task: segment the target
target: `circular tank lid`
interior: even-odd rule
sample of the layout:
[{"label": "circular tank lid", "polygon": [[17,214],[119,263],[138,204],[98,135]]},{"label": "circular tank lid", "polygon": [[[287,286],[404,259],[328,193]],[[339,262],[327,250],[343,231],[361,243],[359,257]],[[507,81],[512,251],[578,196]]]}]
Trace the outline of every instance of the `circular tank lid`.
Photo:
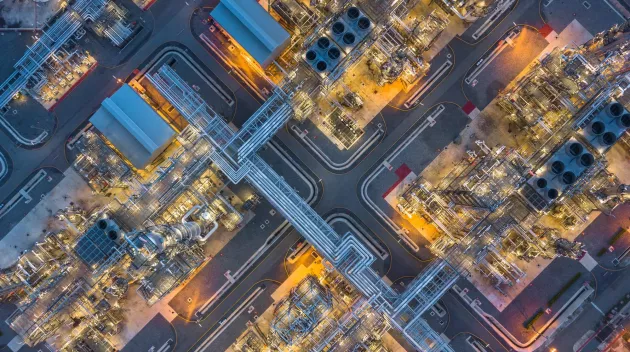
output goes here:
[{"label": "circular tank lid", "polygon": [[616,139],[616,137],[614,133],[610,132],[607,132],[602,135],[602,141],[605,145],[609,146],[615,143]]},{"label": "circular tank lid", "polygon": [[544,178],[538,178],[540,179],[536,180],[536,185],[540,188],[545,188],[547,185],[547,180]]},{"label": "circular tank lid", "polygon": [[360,13],[359,9],[358,8],[353,6],[354,7],[350,7],[347,11],[347,14],[350,19],[355,19],[359,17]]},{"label": "circular tank lid", "polygon": [[615,117],[620,116],[623,112],[623,107],[620,103],[616,102],[611,104],[608,107],[608,109],[611,115]]},{"label": "circular tank lid", "polygon": [[102,230],[106,229],[108,225],[108,222],[106,220],[102,219],[100,221],[99,219],[97,226]]},{"label": "circular tank lid", "polygon": [[630,128],[630,114],[626,113],[627,114],[623,114],[619,119],[621,126],[625,128]]},{"label": "circular tank lid", "polygon": [[108,236],[110,240],[114,240],[118,239],[118,232],[114,230],[112,230],[108,232]]},{"label": "circular tank lid", "polygon": [[599,121],[596,121],[592,123],[591,128],[591,132],[596,135],[598,135],[602,134],[605,130],[605,125],[603,122]]},{"label": "circular tank lid", "polygon": [[570,144],[568,150],[570,155],[573,156],[577,156],[583,153],[584,148],[580,143],[576,142]]},{"label": "circular tank lid", "polygon": [[566,185],[572,184],[575,182],[577,177],[576,177],[575,173],[571,172],[572,171],[568,171],[564,173],[563,172],[562,179],[563,183],[568,184]]},{"label": "circular tank lid", "polygon": [[307,60],[311,61],[315,59],[317,55],[316,55],[315,51],[311,50],[309,50],[308,52],[307,50],[306,56],[305,54]]},{"label": "circular tank lid", "polygon": [[554,161],[551,166],[551,171],[556,174],[559,174],[563,172],[565,168],[565,166],[563,162],[561,161]]},{"label": "circular tank lid", "polygon": [[555,189],[550,189],[547,191],[547,195],[550,199],[554,199],[558,197],[558,191]]},{"label": "circular tank lid", "polygon": [[343,41],[344,43],[349,45],[354,43],[355,41],[355,35],[352,33],[345,33],[343,36]]},{"label": "circular tank lid", "polygon": [[326,62],[322,61],[318,61],[320,62],[317,62],[316,67],[319,71],[323,71],[326,70],[327,66]]},{"label": "circular tank lid", "polygon": [[335,60],[339,58],[341,53],[340,52],[336,47],[332,47],[334,48],[330,48],[328,52],[328,57],[333,60]]},{"label": "circular tank lid", "polygon": [[344,32],[345,30],[345,26],[343,23],[339,22],[335,22],[332,27],[333,32],[338,35]]},{"label": "circular tank lid", "polygon": [[592,154],[588,153],[585,153],[580,156],[580,164],[585,167],[587,167],[593,165],[594,161],[594,158]]},{"label": "circular tank lid", "polygon": [[367,29],[370,27],[371,21],[366,17],[361,17],[358,21],[358,27],[363,30]]},{"label": "circular tank lid", "polygon": [[330,45],[330,41],[329,39],[325,37],[322,37],[318,39],[317,44],[321,49],[327,49]]}]

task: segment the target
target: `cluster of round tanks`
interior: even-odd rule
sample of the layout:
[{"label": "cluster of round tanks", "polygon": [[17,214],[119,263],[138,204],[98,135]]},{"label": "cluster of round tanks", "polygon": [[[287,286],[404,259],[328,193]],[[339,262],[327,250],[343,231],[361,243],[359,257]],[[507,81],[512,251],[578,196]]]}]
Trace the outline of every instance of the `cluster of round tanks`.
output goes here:
[{"label": "cluster of round tanks", "polygon": [[[97,225],[100,230],[106,231],[110,226],[110,224],[108,220],[102,219],[98,221]],[[118,231],[114,229],[110,229],[110,230],[106,232],[107,235],[110,240],[115,241],[119,238],[119,233]]]},{"label": "cluster of round tanks", "polygon": [[[626,112],[622,104],[615,102],[606,106],[605,111],[606,115],[616,123],[619,128],[626,129],[630,128],[630,114]],[[611,146],[617,141],[617,134],[611,131],[606,131],[606,125],[603,121],[597,120],[590,124],[590,132],[598,138],[600,143],[605,146]]]},{"label": "cluster of round tanks", "polygon": [[[575,162],[581,167],[586,168],[594,164],[594,158],[592,154],[585,151],[584,146],[577,142],[572,142],[566,146],[566,153],[572,158],[571,162]],[[564,162],[560,160],[552,162],[550,169],[551,173],[557,176],[564,185],[570,185],[576,182],[577,176],[573,171],[567,170]],[[542,190],[546,190],[546,194],[548,198],[553,199],[557,198],[559,193],[555,188],[551,188],[547,189],[548,183],[547,179],[540,177],[535,182],[536,187]]]}]

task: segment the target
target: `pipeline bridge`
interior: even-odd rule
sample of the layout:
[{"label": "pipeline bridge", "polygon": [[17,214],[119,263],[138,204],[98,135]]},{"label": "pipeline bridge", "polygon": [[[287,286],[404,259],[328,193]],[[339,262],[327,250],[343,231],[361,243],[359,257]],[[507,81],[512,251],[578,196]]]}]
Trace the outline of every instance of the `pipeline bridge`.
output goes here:
[{"label": "pipeline bridge", "polygon": [[[205,158],[208,162],[214,162],[232,182],[237,183],[245,179],[257,189],[303,236],[323,257],[331,263],[366,297],[373,308],[383,313],[391,325],[399,330],[414,347],[422,351],[454,352],[443,338],[429,326],[422,316],[459,278],[459,266],[441,259],[434,261],[410,283],[402,294],[395,292],[370,265],[377,259],[360,240],[350,233],[341,236],[294,191],[256,152],[293,116],[292,94],[276,86],[273,94],[254,114],[239,131],[235,131],[169,66],[165,65],[146,77],[158,90],[182,115],[212,147]],[[454,255],[448,258],[456,258],[460,256]]]}]

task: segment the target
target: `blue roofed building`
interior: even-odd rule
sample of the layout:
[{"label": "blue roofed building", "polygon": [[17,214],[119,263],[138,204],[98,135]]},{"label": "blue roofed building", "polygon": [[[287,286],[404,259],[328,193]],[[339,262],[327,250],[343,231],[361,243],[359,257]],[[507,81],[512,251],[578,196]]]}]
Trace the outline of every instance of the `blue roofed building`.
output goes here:
[{"label": "blue roofed building", "polygon": [[220,2],[211,13],[212,17],[218,25],[230,35],[232,39],[248,53],[263,68],[267,68],[280,54],[290,44],[290,35],[263,7],[254,0],[221,0]]},{"label": "blue roofed building", "polygon": [[137,169],[143,169],[157,158],[170,144],[176,136],[175,130],[128,84],[124,84],[110,97],[105,99],[98,110],[91,116],[90,121],[97,130],[114,145],[119,152]]}]

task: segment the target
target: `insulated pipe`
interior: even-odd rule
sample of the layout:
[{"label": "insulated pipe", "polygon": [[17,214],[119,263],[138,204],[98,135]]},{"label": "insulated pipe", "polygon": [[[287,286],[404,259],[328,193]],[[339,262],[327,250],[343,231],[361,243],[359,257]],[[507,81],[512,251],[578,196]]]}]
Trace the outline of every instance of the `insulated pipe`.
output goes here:
[{"label": "insulated pipe", "polygon": [[186,213],[184,215],[181,220],[181,223],[184,224],[188,222],[189,222],[188,219],[193,213],[202,208],[201,207],[200,205],[195,205]]}]

